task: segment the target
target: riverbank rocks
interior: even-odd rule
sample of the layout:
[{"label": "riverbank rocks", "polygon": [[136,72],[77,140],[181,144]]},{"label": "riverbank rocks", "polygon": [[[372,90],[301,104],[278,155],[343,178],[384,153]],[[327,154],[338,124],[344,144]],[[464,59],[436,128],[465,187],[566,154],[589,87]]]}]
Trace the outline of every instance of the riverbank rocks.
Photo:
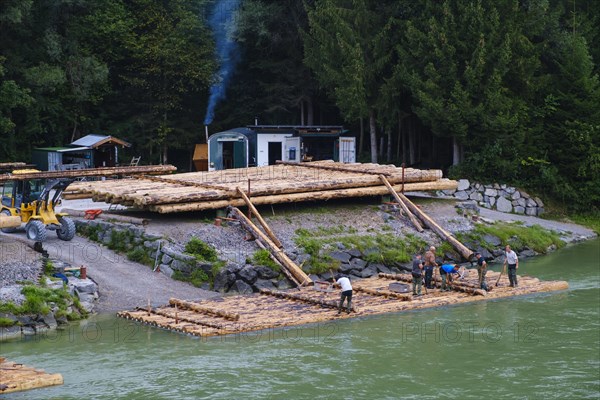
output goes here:
[{"label": "riverbank rocks", "polygon": [[532,197],[527,193],[514,187],[496,183],[490,184],[483,184],[475,182],[471,182],[465,178],[458,181],[457,190],[445,190],[437,192],[439,196],[449,196],[462,201],[472,200],[479,206],[507,213],[523,214],[531,216],[540,216],[544,211],[544,202],[538,197]]}]

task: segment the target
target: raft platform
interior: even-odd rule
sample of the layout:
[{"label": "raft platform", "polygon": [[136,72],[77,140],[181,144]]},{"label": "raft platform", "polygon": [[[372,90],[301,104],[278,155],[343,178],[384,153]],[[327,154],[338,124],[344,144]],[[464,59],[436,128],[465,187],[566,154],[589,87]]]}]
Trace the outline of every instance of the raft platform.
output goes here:
[{"label": "raft platform", "polygon": [[[339,319],[398,312],[531,294],[564,290],[568,288],[568,283],[564,281],[541,281],[536,277],[518,276],[519,287],[513,288],[508,286],[508,278],[504,274],[498,287],[494,287],[500,273],[491,271],[487,275],[487,281],[492,290],[488,292],[478,289],[477,270],[469,269],[462,279],[456,279],[451,292],[442,292],[440,279],[438,276],[435,289],[428,289],[426,294],[423,286],[422,296],[413,297],[411,286],[412,278],[410,274],[381,274],[377,277],[353,281],[353,313],[337,315],[337,304],[339,300],[339,291],[327,291],[317,286],[305,287],[284,291],[266,290],[250,295],[237,295],[194,302],[171,298],[168,305],[157,307],[139,307],[135,310],[118,312],[117,316],[176,332],[202,337],[236,334],[260,330],[333,321]],[[408,289],[407,293],[397,292],[398,286]]]},{"label": "raft platform", "polygon": [[52,374],[17,363],[11,362],[0,356],[0,395],[3,394],[58,385],[63,385],[63,378],[61,374]]}]

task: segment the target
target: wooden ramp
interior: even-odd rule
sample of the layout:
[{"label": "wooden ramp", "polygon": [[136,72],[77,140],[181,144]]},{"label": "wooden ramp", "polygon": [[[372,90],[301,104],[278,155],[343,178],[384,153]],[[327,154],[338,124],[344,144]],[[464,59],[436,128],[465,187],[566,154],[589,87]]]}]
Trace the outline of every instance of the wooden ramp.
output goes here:
[{"label": "wooden ramp", "polygon": [[[424,296],[413,298],[410,293],[398,293],[391,290],[390,283],[394,283],[398,280],[409,283],[411,278],[409,274],[390,275],[354,281],[353,303],[355,312],[338,316],[336,306],[340,292],[327,292],[308,287],[285,291],[267,290],[251,295],[230,296],[198,302],[188,302],[177,299],[171,299],[169,304],[158,308],[147,307],[129,311],[118,312],[117,316],[173,331],[203,337],[233,334],[276,328],[332,321],[341,318],[382,314],[471,302],[567,289],[569,283],[562,281],[541,281],[536,278],[524,276],[519,277],[519,288],[510,288],[505,281],[488,293],[477,289],[477,270],[469,270],[468,274],[454,286],[454,290],[450,292],[441,292],[439,288],[429,290]],[[500,273],[489,271],[488,282],[491,287]]]},{"label": "wooden ramp", "polygon": [[51,374],[21,364],[8,361],[4,358],[0,357],[0,394],[15,392],[63,384],[63,378],[61,374]]}]

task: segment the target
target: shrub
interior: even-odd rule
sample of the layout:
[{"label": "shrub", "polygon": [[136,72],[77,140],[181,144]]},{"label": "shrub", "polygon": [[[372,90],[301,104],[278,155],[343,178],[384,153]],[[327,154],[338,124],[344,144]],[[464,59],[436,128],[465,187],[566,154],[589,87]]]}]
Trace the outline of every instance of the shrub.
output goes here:
[{"label": "shrub", "polygon": [[253,265],[258,265],[265,266],[277,272],[280,272],[280,266],[270,258],[270,253],[267,249],[257,250],[253,255],[252,260]]},{"label": "shrub", "polygon": [[214,262],[218,260],[217,253],[215,249],[201,240],[195,237],[192,237],[185,247],[185,253],[189,254],[193,256],[197,259],[201,261],[205,261]]},{"label": "shrub", "polygon": [[151,266],[153,265],[154,261],[146,252],[143,248],[139,247],[136,248],[126,253],[128,259],[132,261]]},{"label": "shrub", "polygon": [[16,321],[13,320],[8,318],[2,317],[0,317],[0,328],[3,327],[10,327],[16,324]]}]

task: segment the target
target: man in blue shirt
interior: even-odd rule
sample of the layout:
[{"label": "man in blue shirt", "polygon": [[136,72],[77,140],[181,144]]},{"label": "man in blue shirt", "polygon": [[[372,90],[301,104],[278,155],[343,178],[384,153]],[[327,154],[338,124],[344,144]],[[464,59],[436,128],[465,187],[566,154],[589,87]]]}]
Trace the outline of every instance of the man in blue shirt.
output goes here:
[{"label": "man in blue shirt", "polygon": [[442,280],[441,291],[451,291],[450,287],[447,283],[452,283],[452,274],[457,274],[458,276],[459,267],[458,265],[448,264],[444,264],[440,266],[439,270]]}]

